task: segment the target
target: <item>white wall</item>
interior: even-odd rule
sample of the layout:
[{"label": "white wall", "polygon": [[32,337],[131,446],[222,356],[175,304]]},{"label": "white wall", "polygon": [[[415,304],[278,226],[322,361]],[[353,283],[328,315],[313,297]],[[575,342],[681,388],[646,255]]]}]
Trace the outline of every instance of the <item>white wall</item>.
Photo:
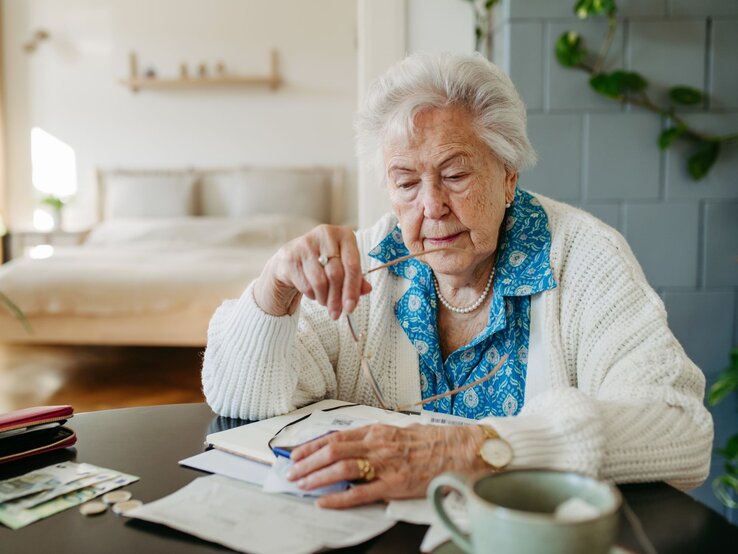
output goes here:
[{"label": "white wall", "polygon": [[429,52],[460,52],[469,53],[474,51],[475,40],[474,33],[474,15],[471,5],[463,0],[408,0],[407,9],[407,45],[409,53],[422,51]]},{"label": "white wall", "polygon": [[[93,179],[95,166],[175,167],[188,166],[225,166],[244,163],[271,164],[339,164],[350,170],[349,213],[356,218],[355,169],[352,122],[356,101],[356,3],[343,0],[4,0],[5,93],[7,121],[8,227],[30,228],[35,199],[30,176],[30,128],[37,125],[71,145],[76,150],[80,193],[64,215],[67,228],[84,228],[94,221]],[[277,48],[285,86],[275,93],[263,88],[245,88],[131,92],[116,81],[128,74],[128,52],[135,49],[141,67],[153,66],[160,76],[177,75],[180,62],[188,62],[191,68],[202,62],[224,61],[229,72],[249,74],[268,73],[269,49]],[[21,48],[37,28],[47,29],[52,36],[31,56]]]}]

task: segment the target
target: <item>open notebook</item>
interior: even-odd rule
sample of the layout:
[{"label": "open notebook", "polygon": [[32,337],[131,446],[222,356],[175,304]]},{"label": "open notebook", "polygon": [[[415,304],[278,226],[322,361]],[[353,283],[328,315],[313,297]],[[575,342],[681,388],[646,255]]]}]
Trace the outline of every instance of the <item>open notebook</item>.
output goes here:
[{"label": "open notebook", "polygon": [[425,411],[418,415],[411,415],[363,405],[356,405],[345,401],[329,399],[306,406],[288,414],[271,418],[207,435],[206,440],[207,444],[217,449],[254,460],[269,465],[273,463],[275,457],[269,447],[269,441],[286,426],[305,416],[320,410],[331,410],[343,406],[338,412],[343,416],[375,423],[383,423],[403,427],[416,423],[433,424],[473,424],[478,422],[473,420]]}]

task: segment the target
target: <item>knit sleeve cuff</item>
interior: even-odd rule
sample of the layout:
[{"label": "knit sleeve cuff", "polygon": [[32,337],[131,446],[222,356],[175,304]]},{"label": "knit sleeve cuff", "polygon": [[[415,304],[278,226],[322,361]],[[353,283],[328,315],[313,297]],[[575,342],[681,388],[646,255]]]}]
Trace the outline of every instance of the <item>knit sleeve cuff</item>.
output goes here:
[{"label": "knit sleeve cuff", "polygon": [[289,344],[294,337],[297,329],[300,313],[300,306],[292,315],[275,316],[267,313],[257,303],[254,296],[255,283],[251,283],[236,302],[236,306],[231,311],[231,317],[228,324],[247,329],[253,347],[263,352],[272,351],[273,344]]},{"label": "knit sleeve cuff", "polygon": [[596,476],[601,461],[603,437],[600,420],[592,400],[576,389],[560,389],[557,395],[550,391],[541,395],[519,415],[514,417],[491,417],[483,419],[481,423],[492,427],[509,443],[513,451],[513,459],[509,467],[513,469],[524,468],[542,468],[573,471]]},{"label": "knit sleeve cuff", "polygon": [[210,405],[220,414],[247,419],[261,419],[290,411],[298,377],[297,372],[290,370],[289,357],[290,347],[294,343],[299,319],[299,308],[293,315],[273,316],[263,311],[254,300],[252,283],[237,300],[228,302],[219,308],[211,321],[208,332],[208,343],[203,366],[203,389]]}]

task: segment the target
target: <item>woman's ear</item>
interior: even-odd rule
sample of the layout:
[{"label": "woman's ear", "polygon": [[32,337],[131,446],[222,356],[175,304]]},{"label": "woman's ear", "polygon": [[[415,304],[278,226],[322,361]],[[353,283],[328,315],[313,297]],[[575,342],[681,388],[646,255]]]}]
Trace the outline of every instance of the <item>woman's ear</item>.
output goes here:
[{"label": "woman's ear", "polygon": [[506,167],[505,186],[505,199],[506,203],[512,203],[515,197],[515,191],[519,175],[517,171],[507,168]]}]

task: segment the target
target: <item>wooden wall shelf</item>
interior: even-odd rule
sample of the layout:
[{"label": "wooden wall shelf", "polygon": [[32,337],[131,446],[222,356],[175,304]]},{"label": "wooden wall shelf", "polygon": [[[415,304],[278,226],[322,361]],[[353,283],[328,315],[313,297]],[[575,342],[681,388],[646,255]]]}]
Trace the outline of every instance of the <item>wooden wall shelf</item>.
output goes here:
[{"label": "wooden wall shelf", "polygon": [[120,83],[128,87],[134,93],[144,89],[168,90],[213,87],[256,86],[263,86],[268,87],[272,90],[276,90],[282,83],[278,68],[278,55],[276,50],[272,50],[270,59],[271,65],[270,75],[256,76],[234,75],[227,74],[208,76],[178,77],[174,78],[147,77],[138,75],[138,63],[136,53],[130,52],[130,77],[126,79],[120,79]]}]

